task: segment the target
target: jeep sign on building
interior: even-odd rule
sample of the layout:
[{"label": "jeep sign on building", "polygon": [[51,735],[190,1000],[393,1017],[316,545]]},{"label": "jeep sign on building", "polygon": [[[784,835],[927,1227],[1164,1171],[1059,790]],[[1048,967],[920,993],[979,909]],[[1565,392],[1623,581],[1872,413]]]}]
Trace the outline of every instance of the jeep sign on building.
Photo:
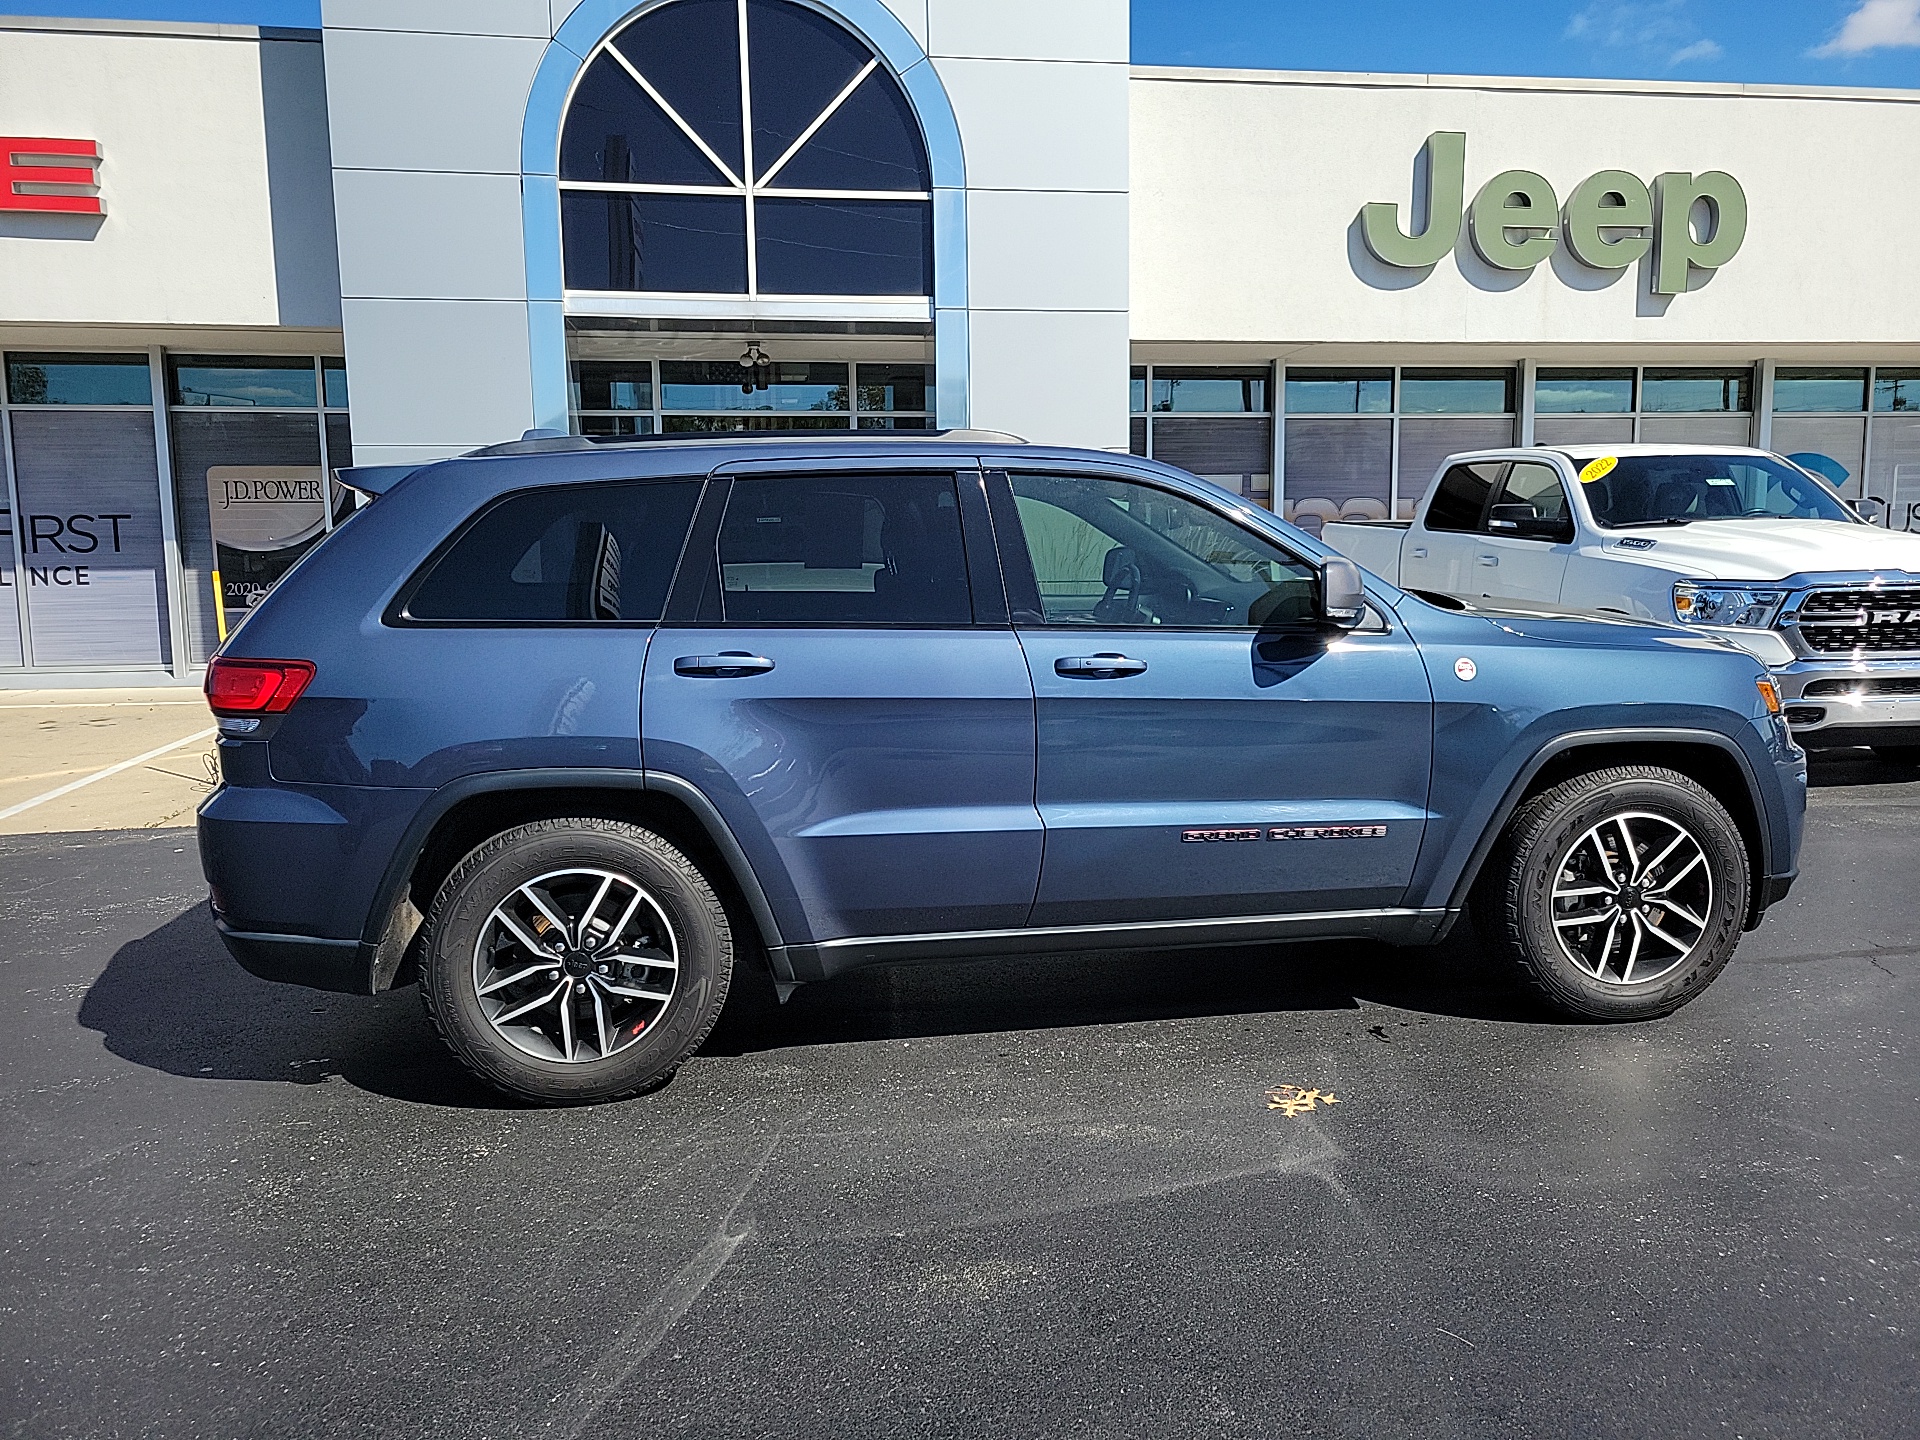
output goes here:
[{"label": "jeep sign on building", "polygon": [[1880,157],[1920,149],[1920,92],[1131,67],[1125,0],[323,0],[324,29],[0,19],[0,687],[192,677],[253,597],[346,512],[331,469],[444,456],[545,426],[601,435],[713,430],[986,427],[1042,440],[1148,452],[1207,476],[1304,524],[1406,512],[1444,453],[1518,441],[1696,440],[1770,445],[1920,525],[1920,288],[1907,281],[1920,189],[1893,182]]}]

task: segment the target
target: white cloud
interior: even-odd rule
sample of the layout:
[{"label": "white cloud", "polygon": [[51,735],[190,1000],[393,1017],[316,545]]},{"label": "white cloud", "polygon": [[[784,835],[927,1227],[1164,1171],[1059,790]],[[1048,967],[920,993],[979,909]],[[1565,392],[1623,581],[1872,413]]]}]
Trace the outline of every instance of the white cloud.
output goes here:
[{"label": "white cloud", "polygon": [[1920,47],[1920,0],[1862,0],[1833,38],[1810,53],[1817,57],[1842,57],[1856,55],[1883,48]]},{"label": "white cloud", "polygon": [[1715,41],[1704,38],[1680,48],[1667,58],[1669,66],[1676,66],[1690,61],[1719,59],[1723,53],[1723,48]]},{"label": "white cloud", "polygon": [[1593,0],[1570,17],[1565,38],[1608,49],[1635,51],[1644,61],[1674,66],[1688,62],[1718,59],[1723,52],[1721,45],[1709,38],[1702,37],[1687,12],[1688,0]]}]

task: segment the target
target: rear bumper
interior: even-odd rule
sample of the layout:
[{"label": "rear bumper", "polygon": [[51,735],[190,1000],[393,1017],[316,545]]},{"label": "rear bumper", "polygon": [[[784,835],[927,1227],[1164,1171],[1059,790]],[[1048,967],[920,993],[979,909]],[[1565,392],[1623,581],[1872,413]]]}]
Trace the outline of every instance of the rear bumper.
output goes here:
[{"label": "rear bumper", "polygon": [[224,944],[241,966],[261,979],[326,991],[356,994],[370,993],[370,970],[361,942],[236,930],[216,914],[215,925]]}]

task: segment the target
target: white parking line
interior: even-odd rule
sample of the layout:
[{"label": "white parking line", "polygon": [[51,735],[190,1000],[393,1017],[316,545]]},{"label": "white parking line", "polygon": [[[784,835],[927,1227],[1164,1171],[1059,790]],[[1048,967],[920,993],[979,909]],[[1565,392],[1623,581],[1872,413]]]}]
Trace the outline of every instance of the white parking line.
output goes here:
[{"label": "white parking line", "polygon": [[216,732],[216,728],[209,728],[100,770],[0,811],[0,823],[47,802],[57,799],[87,786],[148,762],[170,752],[213,736]]}]

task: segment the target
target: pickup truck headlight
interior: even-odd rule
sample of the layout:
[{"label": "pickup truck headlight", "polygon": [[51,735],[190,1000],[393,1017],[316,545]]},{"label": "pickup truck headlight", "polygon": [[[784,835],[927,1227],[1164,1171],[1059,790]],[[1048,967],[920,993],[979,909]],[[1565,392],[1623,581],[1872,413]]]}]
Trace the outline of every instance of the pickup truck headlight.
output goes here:
[{"label": "pickup truck headlight", "polygon": [[1679,582],[1674,586],[1673,605],[1676,618],[1683,623],[1729,627],[1763,629],[1771,625],[1785,598],[1785,591]]}]

